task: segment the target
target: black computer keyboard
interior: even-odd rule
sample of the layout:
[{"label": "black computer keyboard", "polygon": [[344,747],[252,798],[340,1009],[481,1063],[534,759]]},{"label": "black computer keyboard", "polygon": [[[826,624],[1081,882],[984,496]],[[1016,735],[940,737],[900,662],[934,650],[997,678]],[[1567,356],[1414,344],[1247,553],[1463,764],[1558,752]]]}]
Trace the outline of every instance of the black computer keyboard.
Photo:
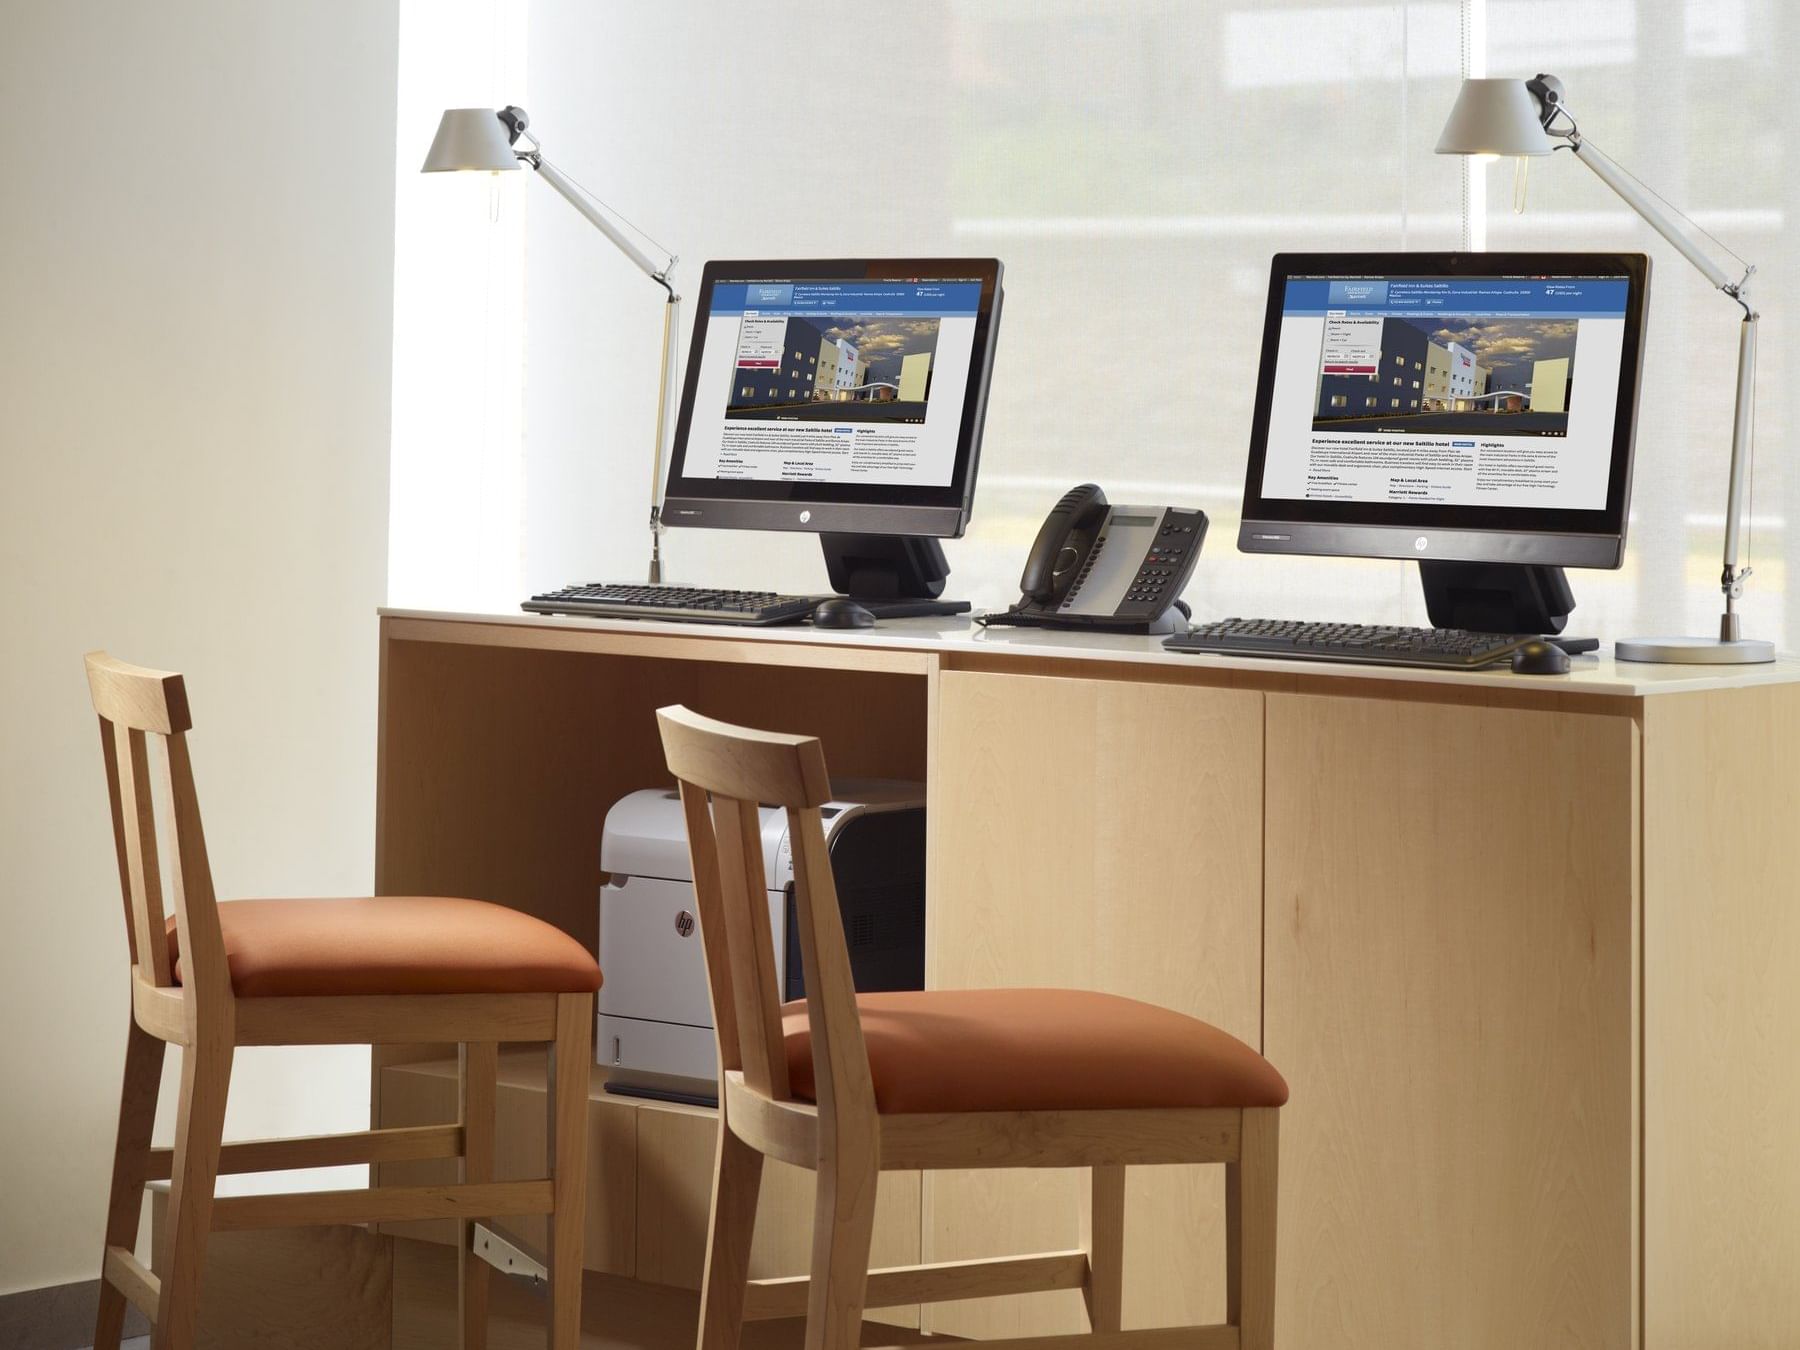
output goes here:
[{"label": "black computer keyboard", "polygon": [[1464,669],[1484,667],[1509,657],[1530,636],[1493,634],[1456,629],[1434,629],[1277,620],[1231,618],[1202,624],[1165,640],[1164,648],[1177,651]]},{"label": "black computer keyboard", "polygon": [[526,612],[761,625],[795,622],[808,617],[826,596],[789,596],[767,591],[750,591],[666,585],[597,583],[571,586],[531,597],[521,605]]}]

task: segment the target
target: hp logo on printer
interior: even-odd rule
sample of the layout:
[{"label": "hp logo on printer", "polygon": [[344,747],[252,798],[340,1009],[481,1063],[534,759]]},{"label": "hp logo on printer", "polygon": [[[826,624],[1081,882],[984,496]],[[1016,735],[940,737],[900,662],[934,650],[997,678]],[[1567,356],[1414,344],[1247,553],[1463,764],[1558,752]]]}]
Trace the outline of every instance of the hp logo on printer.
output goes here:
[{"label": "hp logo on printer", "polygon": [[678,912],[674,921],[675,930],[679,936],[686,938],[691,936],[695,930],[696,922],[692,913],[684,909]]}]

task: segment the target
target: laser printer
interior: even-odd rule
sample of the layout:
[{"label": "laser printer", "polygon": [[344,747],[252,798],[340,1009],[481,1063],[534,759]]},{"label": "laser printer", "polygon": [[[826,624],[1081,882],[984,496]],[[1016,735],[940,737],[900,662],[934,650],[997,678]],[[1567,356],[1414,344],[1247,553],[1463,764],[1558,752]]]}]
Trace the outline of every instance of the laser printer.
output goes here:
[{"label": "laser printer", "polygon": [[[664,788],[635,791],[613,805],[604,822],[600,864],[609,877],[599,893],[599,948],[605,979],[598,996],[595,1059],[611,1070],[606,1086],[609,1092],[716,1105],[718,1065],[708,984],[680,795]],[[820,810],[856,988],[860,992],[922,988],[924,971],[925,816],[923,783],[891,780],[834,780],[833,799]],[[778,980],[786,1001],[805,997],[793,881],[792,851],[785,809],[759,807],[762,853]]]}]

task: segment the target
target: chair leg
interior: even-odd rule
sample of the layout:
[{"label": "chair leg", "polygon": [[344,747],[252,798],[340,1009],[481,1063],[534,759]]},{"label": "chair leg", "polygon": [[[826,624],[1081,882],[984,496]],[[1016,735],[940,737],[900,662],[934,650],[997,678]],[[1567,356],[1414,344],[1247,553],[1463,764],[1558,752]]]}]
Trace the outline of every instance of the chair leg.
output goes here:
[{"label": "chair leg", "polygon": [[1120,1166],[1097,1166],[1092,1168],[1090,1205],[1084,1215],[1083,1245],[1088,1254],[1089,1272],[1084,1292],[1092,1332],[1115,1332],[1122,1329],[1123,1241],[1126,1167]]},{"label": "chair leg", "polygon": [[551,1312],[550,1350],[579,1350],[585,1220],[589,1072],[594,1021],[594,995],[559,995],[556,1039],[550,1046],[547,1139],[554,1207],[548,1223]]},{"label": "chair leg", "polygon": [[[461,1176],[464,1183],[490,1182],[494,1179],[498,1048],[495,1042],[465,1043],[460,1050],[461,1109],[460,1118],[464,1133]],[[489,1301],[489,1265],[473,1253],[475,1220],[462,1220],[459,1224],[459,1297],[461,1350],[486,1350]]]},{"label": "chair leg", "polygon": [[804,1350],[856,1350],[860,1343],[878,1179],[873,1151],[828,1149],[817,1172],[811,1276]]},{"label": "chair leg", "polygon": [[203,1033],[182,1051],[182,1081],[167,1220],[167,1269],[161,1272],[161,1290],[157,1320],[152,1339],[152,1350],[193,1350],[226,1105],[234,1048],[228,1036]]},{"label": "chair leg", "polygon": [[1278,1109],[1253,1107],[1242,1112],[1240,1161],[1226,1166],[1227,1248],[1227,1321],[1239,1328],[1239,1350],[1271,1350],[1273,1343],[1278,1182]]},{"label": "chair leg", "polygon": [[[133,1250],[137,1242],[148,1157],[166,1047],[164,1042],[142,1030],[134,1020],[130,1022],[104,1243]],[[105,1278],[101,1280],[94,1343],[95,1350],[118,1350],[127,1306],[125,1295]]]},{"label": "chair leg", "polygon": [[698,1350],[739,1350],[751,1248],[763,1167],[763,1155],[735,1135],[721,1116],[717,1148],[712,1203],[701,1298]]}]

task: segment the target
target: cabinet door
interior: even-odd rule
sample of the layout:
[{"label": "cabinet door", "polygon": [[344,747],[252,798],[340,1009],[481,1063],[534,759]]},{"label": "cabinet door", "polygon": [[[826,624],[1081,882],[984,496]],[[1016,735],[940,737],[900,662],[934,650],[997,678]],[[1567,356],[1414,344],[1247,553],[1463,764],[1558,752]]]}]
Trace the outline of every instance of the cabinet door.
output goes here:
[{"label": "cabinet door", "polygon": [[[947,670],[939,676],[930,760],[928,984],[942,988],[1060,986],[1122,993],[1203,1017],[1255,1045],[1259,1041],[1262,860],[1262,698],[1256,691]],[[1222,1168],[1135,1168],[1128,1175],[1126,1325],[1189,1324],[1224,1320]],[[1085,1171],[927,1173],[924,1197],[925,1260],[951,1260],[1080,1246]],[[1085,1329],[1079,1292],[926,1307],[927,1329],[962,1335],[1028,1335]]]},{"label": "cabinet door", "polygon": [[1265,1050],[1293,1090],[1281,1124],[1277,1328],[1284,1346],[1405,1350],[1627,1347],[1636,1342],[1638,730],[1630,717],[1284,694],[1268,697]]}]

